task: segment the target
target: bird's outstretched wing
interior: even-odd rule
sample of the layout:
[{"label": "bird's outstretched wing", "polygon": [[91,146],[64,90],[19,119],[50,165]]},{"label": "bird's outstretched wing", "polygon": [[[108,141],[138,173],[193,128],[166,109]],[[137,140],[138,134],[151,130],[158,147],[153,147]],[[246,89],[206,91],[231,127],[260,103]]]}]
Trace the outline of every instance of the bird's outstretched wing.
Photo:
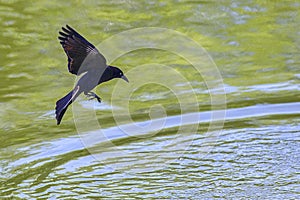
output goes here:
[{"label": "bird's outstretched wing", "polygon": [[68,68],[69,72],[76,75],[80,75],[82,73],[98,67],[103,68],[103,71],[107,67],[106,60],[102,54],[98,51],[94,45],[89,42],[82,36],[76,31],[72,28],[66,24],[66,28],[62,26],[62,31],[59,32],[60,36],[58,38],[68,58]]}]

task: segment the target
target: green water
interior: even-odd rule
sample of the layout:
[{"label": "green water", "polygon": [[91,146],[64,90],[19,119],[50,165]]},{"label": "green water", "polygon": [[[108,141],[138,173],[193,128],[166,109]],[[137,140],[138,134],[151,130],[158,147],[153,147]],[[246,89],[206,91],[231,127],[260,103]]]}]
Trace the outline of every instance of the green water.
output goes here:
[{"label": "green water", "polygon": [[[0,0],[1,41],[0,46],[0,134],[1,138],[0,193],[1,198],[26,199],[69,199],[100,198],[124,199],[128,198],[173,199],[299,199],[300,127],[300,94],[299,15],[300,3],[296,1],[269,2],[259,1],[123,1],[34,1]],[[76,80],[67,70],[67,59],[57,39],[58,31],[66,24],[71,25],[91,42],[99,46],[116,34],[136,28],[157,27],[177,31],[201,45],[213,61],[202,59],[200,65],[209,72],[200,75],[186,59],[163,49],[150,48],[135,50],[113,60],[108,59],[109,63],[120,67],[130,78],[130,84],[115,80],[97,87],[94,91],[104,100],[101,104],[86,99],[83,95],[67,112],[60,126],[56,125],[54,113],[55,102],[71,90]],[[160,35],[150,34],[135,43],[133,34],[118,43],[99,50],[108,56],[119,51],[118,46],[138,46],[142,41],[150,47],[157,44],[151,42],[161,39]],[[218,131],[209,128],[211,111],[218,108],[227,109],[223,128],[218,126]],[[223,81],[221,89],[209,87],[217,74],[210,74],[214,62]],[[185,77],[185,81],[180,82],[158,65],[163,65]],[[163,84],[150,83],[135,89],[137,83],[150,77],[154,77]],[[126,105],[132,119],[142,130],[131,127],[133,123],[125,116]],[[149,67],[139,76],[132,72],[140,66]],[[225,105],[218,104],[212,105],[212,97],[221,101],[226,96]],[[162,127],[149,126],[153,117]],[[133,91],[129,97],[121,92],[129,88]],[[186,48],[180,49],[181,45],[176,49],[196,53]],[[126,134],[120,132],[120,127],[127,129]],[[182,115],[186,123],[179,124]]]}]

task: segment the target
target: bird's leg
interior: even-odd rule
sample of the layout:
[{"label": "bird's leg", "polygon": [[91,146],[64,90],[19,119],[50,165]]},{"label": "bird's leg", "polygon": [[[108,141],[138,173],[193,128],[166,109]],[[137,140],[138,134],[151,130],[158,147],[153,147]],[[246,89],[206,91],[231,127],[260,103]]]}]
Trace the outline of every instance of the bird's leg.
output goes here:
[{"label": "bird's leg", "polygon": [[84,92],[84,93],[89,99],[90,100],[95,99],[95,97],[100,104],[101,102],[101,98],[93,92],[89,91],[91,92]]}]

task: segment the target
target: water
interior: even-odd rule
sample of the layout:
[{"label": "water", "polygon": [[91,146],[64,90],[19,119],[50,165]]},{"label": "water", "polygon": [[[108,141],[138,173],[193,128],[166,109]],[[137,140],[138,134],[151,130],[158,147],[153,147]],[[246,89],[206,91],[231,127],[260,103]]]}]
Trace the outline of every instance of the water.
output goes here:
[{"label": "water", "polygon": [[[265,3],[258,1],[231,2],[195,1],[106,1],[72,2],[40,1],[36,2],[10,1],[0,1],[0,21],[2,25],[0,51],[0,87],[0,134],[1,138],[0,193],[1,198],[28,199],[100,198],[199,199],[299,199],[299,173],[300,108],[299,101],[300,86],[299,49],[299,3],[292,1]],[[115,80],[94,89],[104,99],[100,105],[81,97],[66,114],[61,125],[57,126],[54,117],[54,103],[71,89],[75,82],[75,77],[67,72],[66,57],[57,40],[58,30],[65,24],[71,25],[95,45],[99,45],[111,64],[118,66],[129,76],[130,84]],[[110,46],[102,42],[121,32],[142,27],[157,27],[175,30],[202,45],[215,63],[223,83],[213,79],[218,74],[210,73],[214,64],[203,53],[198,57],[191,56],[190,60],[201,58],[201,75],[195,70],[190,62],[169,51],[161,49],[137,49],[113,60],[114,55],[120,53],[120,48],[143,44],[152,47],[174,39],[156,35],[155,31],[144,38],[135,36],[136,42],[130,38],[116,42]],[[179,43],[178,51],[186,50],[188,56],[200,53],[188,48],[175,37],[174,41]],[[153,80],[158,82],[137,87],[139,83]],[[223,99],[226,93],[226,105],[221,104]],[[126,90],[133,92],[128,97]],[[138,77],[137,72],[146,74]],[[130,119],[125,113],[130,112]]]}]

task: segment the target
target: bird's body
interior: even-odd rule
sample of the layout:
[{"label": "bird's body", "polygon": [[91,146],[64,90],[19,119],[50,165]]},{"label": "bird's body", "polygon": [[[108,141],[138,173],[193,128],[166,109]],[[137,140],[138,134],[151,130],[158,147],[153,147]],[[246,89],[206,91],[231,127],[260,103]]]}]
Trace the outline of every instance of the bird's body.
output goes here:
[{"label": "bird's body", "polygon": [[84,73],[77,83],[73,90],[67,94],[67,95],[56,102],[56,114],[57,124],[59,125],[65,112],[70,104],[82,93],[90,97],[95,98],[101,103],[101,98],[91,91],[93,89],[98,85],[102,83],[110,80],[116,78],[121,78],[128,82],[128,80],[121,70],[119,68],[112,66],[107,66],[106,60],[102,54],[90,43],[78,33],[67,24],[66,28],[62,27],[63,32],[59,32],[60,36],[58,37],[63,48],[68,57],[68,68],[70,73],[77,75]]}]

